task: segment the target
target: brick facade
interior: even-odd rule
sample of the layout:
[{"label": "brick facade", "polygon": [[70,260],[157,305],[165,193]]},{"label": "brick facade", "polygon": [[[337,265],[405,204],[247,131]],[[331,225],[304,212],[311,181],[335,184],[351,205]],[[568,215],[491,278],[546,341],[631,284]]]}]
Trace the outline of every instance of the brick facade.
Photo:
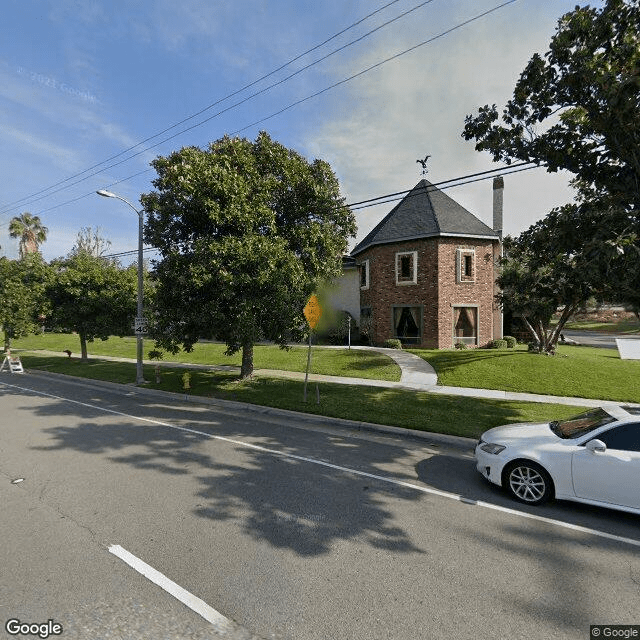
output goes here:
[{"label": "brick facade", "polygon": [[[360,290],[361,309],[370,310],[372,339],[377,345],[387,339],[397,337],[397,327],[403,325],[411,336],[402,338],[403,344],[425,348],[450,348],[454,346],[454,319],[460,316],[460,309],[467,309],[462,314],[470,314],[476,318],[476,338],[470,346],[482,346],[494,338],[494,289],[498,242],[489,239],[438,237],[371,246],[357,256],[357,263],[362,269],[368,260],[368,282]],[[406,255],[412,260],[416,257],[415,281],[411,278],[402,279],[399,273],[399,254]],[[418,335],[414,337],[418,318]]]}]

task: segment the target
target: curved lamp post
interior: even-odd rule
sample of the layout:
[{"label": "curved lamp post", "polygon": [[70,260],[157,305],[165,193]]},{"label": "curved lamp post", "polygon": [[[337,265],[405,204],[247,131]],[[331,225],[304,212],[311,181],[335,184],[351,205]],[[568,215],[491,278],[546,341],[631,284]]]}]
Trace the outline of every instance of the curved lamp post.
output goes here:
[{"label": "curved lamp post", "polygon": [[105,190],[97,190],[97,194],[104,197],[115,198],[125,203],[135,211],[138,215],[139,221],[138,244],[138,282],[137,305],[137,315],[135,325],[135,330],[137,341],[136,384],[142,384],[146,383],[143,374],[143,334],[144,330],[143,307],[143,210],[139,210],[123,197]]}]

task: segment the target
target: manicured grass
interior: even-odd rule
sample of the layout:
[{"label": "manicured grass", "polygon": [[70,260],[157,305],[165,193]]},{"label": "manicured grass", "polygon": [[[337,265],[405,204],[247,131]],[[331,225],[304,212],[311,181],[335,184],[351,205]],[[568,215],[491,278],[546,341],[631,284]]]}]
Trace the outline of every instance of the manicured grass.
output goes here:
[{"label": "manicured grass", "polygon": [[565,326],[566,329],[611,333],[636,333],[640,332],[640,322],[634,319],[622,320],[616,323],[606,322],[577,321],[573,322],[568,322]]},{"label": "manicured grass", "polygon": [[495,389],[519,392],[620,401],[640,402],[640,361],[620,360],[617,350],[582,347],[559,346],[557,356],[548,356],[527,352],[526,347],[520,345],[514,350],[471,349],[458,351],[450,350],[410,350],[431,364],[437,370],[439,385]]},{"label": "manicured grass", "polygon": [[[303,382],[261,376],[242,382],[232,373],[191,370],[189,394],[243,402],[321,415],[440,433],[476,438],[485,430],[498,425],[515,422],[533,422],[564,418],[580,413],[583,409],[569,406],[479,399],[438,395],[394,389],[319,383],[320,404],[316,404],[315,382],[308,386],[308,403],[303,403]],[[135,364],[96,360],[85,363],[63,357],[25,353],[21,355],[24,367],[112,382],[131,383],[135,378]],[[161,384],[150,383],[147,387],[183,393],[183,376],[186,370],[163,368]],[[148,380],[155,381],[154,366],[145,366],[144,376]]]},{"label": "manicured grass", "polygon": [[[400,381],[401,370],[393,360],[384,355],[365,351],[342,349],[329,349],[313,346],[311,371],[318,374],[395,381]],[[266,345],[255,345],[254,350],[254,368],[259,369],[272,369],[302,372],[306,371],[307,355],[307,347],[302,346],[284,350],[276,346]],[[197,343],[190,354],[182,351],[177,354],[164,353],[163,361],[196,364],[241,366],[241,352],[230,357],[225,355],[225,345],[217,343]],[[79,355],[80,351],[78,335],[46,333],[31,336],[12,342],[12,349],[41,350],[48,350],[62,353],[65,349],[71,350],[74,356]],[[88,354],[98,356],[105,355],[117,357],[136,358],[136,339],[112,337],[106,341],[96,340],[88,344]],[[153,340],[145,341],[145,359],[154,347]]]}]

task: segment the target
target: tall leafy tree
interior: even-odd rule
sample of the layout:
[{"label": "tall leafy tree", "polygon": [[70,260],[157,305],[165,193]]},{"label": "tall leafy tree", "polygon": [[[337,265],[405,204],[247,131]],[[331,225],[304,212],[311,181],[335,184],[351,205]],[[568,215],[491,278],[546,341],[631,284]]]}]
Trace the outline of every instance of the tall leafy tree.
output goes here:
[{"label": "tall leafy tree", "polygon": [[181,347],[188,351],[200,337],[212,336],[226,343],[229,355],[242,350],[241,377],[250,376],[253,370],[253,345],[260,340],[271,340],[285,347],[288,341],[302,338],[305,322],[302,312],[309,295],[323,283],[341,273],[341,257],[347,248],[347,238],[356,234],[355,219],[340,193],[338,181],[327,162],[307,159],[273,140],[262,131],[255,140],[226,137],[210,144],[207,149],[189,147],[152,162],[158,176],[153,183],[156,190],[141,197],[147,216],[144,238],[162,254],[155,267],[157,304],[155,333],[159,345],[174,352]]},{"label": "tall leafy tree", "polygon": [[11,219],[9,226],[9,236],[19,239],[19,253],[21,258],[30,253],[36,253],[40,245],[46,241],[48,230],[42,223],[39,216],[34,216],[27,212]]},{"label": "tall leafy tree", "polygon": [[[481,107],[475,116],[467,116],[463,136],[468,140],[476,140],[476,150],[490,152],[494,160],[508,163],[517,160],[543,163],[551,173],[563,168],[573,174],[572,184],[577,190],[577,201],[551,213],[549,218],[519,238],[504,276],[528,275],[526,298],[537,295],[542,306],[553,299],[543,281],[559,292],[565,282],[567,295],[580,297],[585,287],[604,292],[612,299],[632,301],[636,268],[621,268],[638,260],[640,229],[640,3],[636,0],[605,0],[600,8],[582,6],[562,16],[545,55],[534,54],[516,83],[513,97],[500,112],[495,105]],[[516,289],[511,286],[512,306]],[[577,287],[571,295],[572,282]],[[512,262],[521,259],[519,266]]]},{"label": "tall leafy tree", "polygon": [[84,227],[77,233],[76,242],[73,247],[71,254],[86,253],[95,257],[103,257],[106,252],[111,246],[111,241],[103,237],[100,227],[93,228],[89,227]]},{"label": "tall leafy tree", "polygon": [[137,272],[135,265],[123,270],[116,262],[91,255],[87,252],[80,252],[53,263],[54,277],[45,290],[51,305],[51,322],[67,330],[77,332],[80,340],[81,358],[87,360],[87,343],[97,338],[105,340],[111,335],[125,335],[131,333],[136,312]]},{"label": "tall leafy tree", "polygon": [[21,337],[35,331],[40,317],[48,315],[49,305],[44,293],[46,285],[50,278],[50,268],[42,259],[39,253],[27,255],[19,261],[10,260],[5,257],[0,258],[0,326],[4,335],[4,346],[5,350],[9,349],[12,339]]},{"label": "tall leafy tree", "polygon": [[490,152],[495,161],[511,162],[515,159],[546,164],[548,171],[567,170],[575,175],[573,182],[583,201],[607,200],[609,205],[637,211],[640,204],[640,64],[640,3],[636,0],[605,0],[601,8],[579,7],[561,18],[546,55],[533,55],[516,84],[513,97],[500,113],[495,105],[482,107],[476,116],[467,116],[463,136],[468,140],[476,139],[476,150]]},{"label": "tall leafy tree", "polygon": [[[498,282],[502,290],[500,298],[504,308],[523,318],[539,351],[552,353],[565,324],[574,312],[592,298],[600,302],[615,299],[622,278],[628,279],[627,270],[638,284],[637,267],[633,267],[638,258],[635,236],[628,236],[628,217],[615,208],[610,211],[587,209],[571,204],[556,209],[515,239],[505,238],[505,256]],[[550,326],[551,317],[559,307],[561,311],[558,322],[554,327]]]}]

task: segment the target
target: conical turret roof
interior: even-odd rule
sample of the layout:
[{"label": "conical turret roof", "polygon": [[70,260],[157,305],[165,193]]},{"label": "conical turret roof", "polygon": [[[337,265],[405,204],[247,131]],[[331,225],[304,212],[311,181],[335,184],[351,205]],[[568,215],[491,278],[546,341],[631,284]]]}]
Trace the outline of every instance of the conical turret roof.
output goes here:
[{"label": "conical turret roof", "polygon": [[456,236],[499,240],[498,234],[479,219],[427,180],[423,178],[360,243],[351,252],[354,256],[373,245],[393,243],[408,240],[442,236]]}]

